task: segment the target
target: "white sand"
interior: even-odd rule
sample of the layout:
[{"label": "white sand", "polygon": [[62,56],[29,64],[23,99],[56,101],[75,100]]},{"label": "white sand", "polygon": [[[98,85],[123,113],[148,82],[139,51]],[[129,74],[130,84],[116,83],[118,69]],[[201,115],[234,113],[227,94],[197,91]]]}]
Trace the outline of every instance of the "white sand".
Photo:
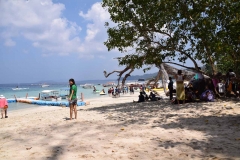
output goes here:
[{"label": "white sand", "polygon": [[78,120],[66,120],[69,116],[69,108],[63,107],[43,107],[36,109],[32,109],[13,111],[8,113],[9,118],[0,120],[0,159],[59,159],[61,160],[72,159],[121,160],[146,160],[151,159],[155,160],[168,159],[222,159],[226,158],[233,159],[240,159],[240,103],[223,101],[211,103],[194,103],[182,105],[171,105],[168,100],[163,100],[156,102],[133,103],[132,100],[137,100],[138,93],[134,95],[125,95],[119,98],[112,98],[107,96],[96,99],[90,100],[90,105],[82,107],[78,107]]}]

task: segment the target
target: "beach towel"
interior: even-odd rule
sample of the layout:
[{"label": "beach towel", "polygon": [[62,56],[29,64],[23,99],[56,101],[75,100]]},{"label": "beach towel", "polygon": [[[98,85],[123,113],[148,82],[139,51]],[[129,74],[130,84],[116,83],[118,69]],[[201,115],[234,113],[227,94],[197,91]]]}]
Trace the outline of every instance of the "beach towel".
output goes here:
[{"label": "beach towel", "polygon": [[178,101],[179,100],[185,100],[185,93],[184,84],[182,83],[177,83],[176,93]]}]

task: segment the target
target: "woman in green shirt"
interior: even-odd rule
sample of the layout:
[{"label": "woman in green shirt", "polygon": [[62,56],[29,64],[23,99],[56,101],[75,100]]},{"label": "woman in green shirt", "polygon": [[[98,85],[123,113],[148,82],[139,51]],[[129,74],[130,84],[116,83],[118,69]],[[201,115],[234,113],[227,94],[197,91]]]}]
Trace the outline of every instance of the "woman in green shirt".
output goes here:
[{"label": "woman in green shirt", "polygon": [[76,120],[77,118],[77,108],[76,110],[77,102],[77,85],[76,87],[74,79],[69,79],[70,91],[69,95],[69,99],[67,100],[69,100],[70,114],[70,120],[72,120],[72,115],[74,110],[75,118]]}]

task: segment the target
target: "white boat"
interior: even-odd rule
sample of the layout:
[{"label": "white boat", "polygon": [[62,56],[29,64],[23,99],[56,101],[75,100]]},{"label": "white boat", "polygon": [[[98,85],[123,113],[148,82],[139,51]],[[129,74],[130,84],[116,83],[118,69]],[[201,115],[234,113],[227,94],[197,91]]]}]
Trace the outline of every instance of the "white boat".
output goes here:
[{"label": "white boat", "polygon": [[125,86],[126,85],[127,86],[131,86],[131,85],[135,87],[135,86],[139,86],[140,87],[142,85],[146,85],[146,83],[145,79],[139,79],[136,81],[130,81],[126,82]]},{"label": "white boat", "polygon": [[42,88],[47,87],[51,86],[50,85],[44,84],[41,85]]},{"label": "white boat", "polygon": [[89,89],[94,88],[94,85],[92,84],[83,84],[85,85],[80,85],[81,87],[85,89]]},{"label": "white boat", "polygon": [[103,83],[103,87],[113,87],[117,85],[113,82],[108,82],[104,84]]},{"label": "white boat", "polygon": [[41,100],[50,101],[61,101],[62,98],[59,96],[59,91],[53,90],[43,90],[41,93]]},{"label": "white boat", "polygon": [[16,87],[18,88],[12,88],[12,90],[26,90],[30,88],[20,88]]},{"label": "white boat", "polygon": [[67,99],[69,95],[70,89],[71,88],[61,88],[60,91],[60,95],[59,96],[63,99]]}]

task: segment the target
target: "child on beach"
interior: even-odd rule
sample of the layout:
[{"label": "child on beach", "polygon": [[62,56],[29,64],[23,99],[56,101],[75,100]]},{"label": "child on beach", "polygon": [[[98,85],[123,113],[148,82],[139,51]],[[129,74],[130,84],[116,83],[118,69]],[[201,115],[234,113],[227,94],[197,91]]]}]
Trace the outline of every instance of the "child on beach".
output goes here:
[{"label": "child on beach", "polygon": [[68,101],[69,99],[70,114],[70,120],[72,120],[72,115],[74,111],[75,117],[76,120],[77,118],[77,108],[76,110],[77,102],[77,85],[76,87],[74,79],[70,79],[69,81],[70,89],[69,97]]}]

